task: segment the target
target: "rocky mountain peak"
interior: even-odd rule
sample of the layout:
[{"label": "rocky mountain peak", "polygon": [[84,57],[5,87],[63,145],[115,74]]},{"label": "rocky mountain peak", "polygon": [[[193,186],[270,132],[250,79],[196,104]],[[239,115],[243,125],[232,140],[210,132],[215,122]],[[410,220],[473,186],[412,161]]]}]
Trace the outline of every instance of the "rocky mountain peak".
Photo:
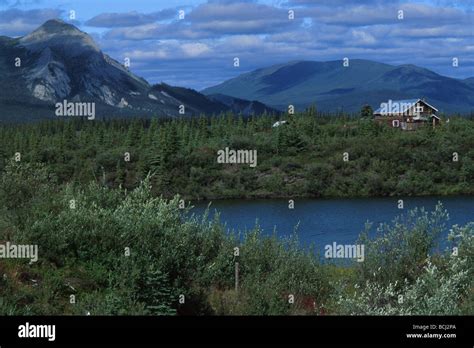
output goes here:
[{"label": "rocky mountain peak", "polygon": [[59,19],[52,19],[47,21],[31,33],[20,39],[21,44],[31,50],[41,50],[46,47],[76,45],[79,43],[82,48],[81,50],[91,50],[99,52],[100,50],[91,37],[74,26]]},{"label": "rocky mountain peak", "polygon": [[60,19],[52,19],[47,21],[36,30],[42,30],[46,32],[53,33],[68,31],[79,31],[76,27],[72,25],[67,23]]}]

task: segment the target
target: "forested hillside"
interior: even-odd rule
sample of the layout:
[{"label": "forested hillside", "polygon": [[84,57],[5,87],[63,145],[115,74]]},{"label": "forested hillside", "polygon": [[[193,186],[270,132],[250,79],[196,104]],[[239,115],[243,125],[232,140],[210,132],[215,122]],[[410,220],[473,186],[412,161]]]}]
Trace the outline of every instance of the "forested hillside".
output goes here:
[{"label": "forested hillside", "polygon": [[[474,119],[452,118],[434,130],[430,127],[414,132],[405,132],[376,124],[369,118],[330,117],[320,115],[311,110],[306,113],[281,117],[290,122],[278,127],[271,127],[278,118],[267,116],[245,119],[229,115],[225,117],[164,120],[128,120],[98,121],[76,120],[66,122],[50,121],[38,124],[0,127],[0,170],[16,153],[21,155],[21,162],[44,163],[60,183],[69,182],[87,183],[92,180],[111,187],[133,188],[150,173],[154,192],[169,197],[179,194],[188,199],[246,198],[257,197],[333,197],[448,194],[474,194]],[[220,164],[217,160],[217,152],[226,148],[256,150],[258,159],[255,169],[246,164]]]}]

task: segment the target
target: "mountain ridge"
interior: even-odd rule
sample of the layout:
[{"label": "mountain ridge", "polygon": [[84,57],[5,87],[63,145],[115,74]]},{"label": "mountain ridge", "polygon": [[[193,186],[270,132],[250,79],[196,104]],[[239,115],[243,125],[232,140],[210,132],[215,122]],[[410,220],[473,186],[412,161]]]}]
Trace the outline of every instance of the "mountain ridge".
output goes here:
[{"label": "mountain ridge", "polygon": [[441,75],[428,69],[411,64],[393,65],[362,59],[354,59],[349,61],[349,67],[344,67],[341,61],[294,61],[284,64],[277,64],[245,73],[225,81],[220,84],[203,89],[202,93],[209,95],[222,93],[236,98],[255,99],[269,106],[284,110],[291,104],[301,109],[314,104],[322,111],[343,111],[358,112],[363,104],[369,104],[374,108],[390,99],[404,99],[425,97],[438,105],[443,112],[457,112],[468,113],[474,111],[474,78],[456,79]]},{"label": "mountain ridge", "polygon": [[[73,102],[92,102],[96,104],[97,118],[134,116],[145,117],[179,117],[203,114],[215,114],[232,111],[246,115],[254,114],[256,110],[245,108],[236,110],[213,100],[193,90],[165,85],[152,85],[100,50],[90,35],[61,20],[53,19],[47,21],[31,33],[19,38],[0,37],[0,84],[11,87],[0,93],[0,121],[17,122],[55,118],[54,105],[65,100]],[[157,89],[160,95],[154,95]]]}]

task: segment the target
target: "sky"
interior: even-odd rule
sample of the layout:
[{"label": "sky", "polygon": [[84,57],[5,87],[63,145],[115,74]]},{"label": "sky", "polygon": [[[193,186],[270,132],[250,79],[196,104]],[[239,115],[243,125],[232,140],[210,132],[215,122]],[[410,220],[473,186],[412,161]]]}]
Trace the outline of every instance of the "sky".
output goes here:
[{"label": "sky", "polygon": [[[48,19],[59,18],[90,34],[105,53],[122,63],[128,58],[133,72],[153,83],[161,82],[200,90],[252,70],[296,60],[308,60],[323,61],[348,59],[367,59],[395,65],[413,64],[430,69],[440,74],[457,78],[474,77],[474,0],[424,0],[414,1],[390,0],[146,0],[0,0],[0,35],[22,36],[34,30]],[[239,58],[239,67],[234,66],[235,58]],[[452,66],[456,57],[459,66]],[[294,12],[294,18],[290,18],[290,11]]]}]

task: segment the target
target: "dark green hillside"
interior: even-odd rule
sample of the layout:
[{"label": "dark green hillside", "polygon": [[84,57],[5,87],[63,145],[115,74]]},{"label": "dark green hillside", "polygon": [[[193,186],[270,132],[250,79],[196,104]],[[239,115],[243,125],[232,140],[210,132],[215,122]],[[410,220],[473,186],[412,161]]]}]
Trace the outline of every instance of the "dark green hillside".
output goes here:
[{"label": "dark green hillside", "polygon": [[[36,125],[6,126],[0,127],[0,169],[19,151],[23,162],[43,163],[52,169],[60,182],[87,182],[94,180],[112,187],[124,186],[132,189],[151,172],[155,193],[171,197],[178,193],[189,199],[203,199],[255,197],[330,197],[474,194],[474,123],[472,119],[452,118],[433,131],[430,126],[412,133],[376,125],[371,119],[324,116],[311,110],[307,113],[283,118],[291,124],[272,128],[277,119],[272,116],[244,119],[230,115],[218,118],[196,118],[185,120],[122,120],[100,121],[74,120],[70,122],[52,121]],[[217,162],[217,152],[226,148],[256,150],[258,161],[255,169],[246,164],[221,164]],[[453,161],[453,153],[458,153],[459,161]],[[348,162],[343,161],[343,153],[348,153]],[[130,153],[130,162],[124,160],[126,153]]]}]

